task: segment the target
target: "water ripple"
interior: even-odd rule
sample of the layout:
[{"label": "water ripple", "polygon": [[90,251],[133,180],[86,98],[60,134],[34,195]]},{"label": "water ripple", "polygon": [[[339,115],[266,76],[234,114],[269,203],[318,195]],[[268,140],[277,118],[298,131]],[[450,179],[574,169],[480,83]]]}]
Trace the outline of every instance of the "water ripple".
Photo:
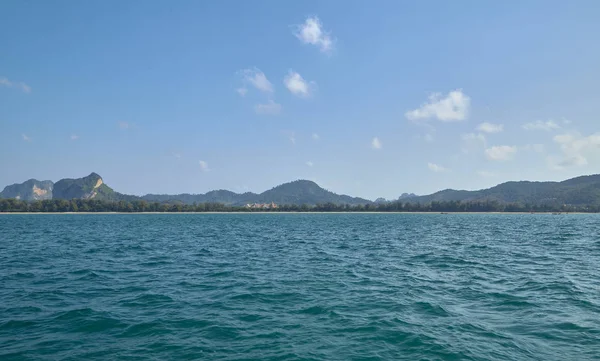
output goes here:
[{"label": "water ripple", "polygon": [[0,360],[469,360],[597,360],[600,354],[600,218],[596,215],[434,215],[392,214],[62,215],[0,215]]}]

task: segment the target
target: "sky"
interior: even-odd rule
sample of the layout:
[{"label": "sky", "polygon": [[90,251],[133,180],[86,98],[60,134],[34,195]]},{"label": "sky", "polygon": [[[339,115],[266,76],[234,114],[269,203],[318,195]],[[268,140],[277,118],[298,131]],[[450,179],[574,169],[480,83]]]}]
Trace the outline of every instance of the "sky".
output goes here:
[{"label": "sky", "polygon": [[482,189],[510,180],[562,180],[581,175],[600,173],[600,2],[596,1],[323,1],[45,1],[0,1],[0,187],[34,178],[41,180],[82,177],[96,171],[111,188],[126,194],[167,193],[202,193],[215,189],[260,192],[295,179],[311,179],[330,191],[373,199],[380,197],[394,199],[404,192],[427,194],[443,189]]}]

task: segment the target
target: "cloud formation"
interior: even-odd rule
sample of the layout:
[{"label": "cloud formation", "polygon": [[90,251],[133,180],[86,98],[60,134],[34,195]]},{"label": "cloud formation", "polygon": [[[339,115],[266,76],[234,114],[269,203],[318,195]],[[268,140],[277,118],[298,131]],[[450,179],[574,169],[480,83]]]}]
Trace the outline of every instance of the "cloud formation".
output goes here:
[{"label": "cloud formation", "polygon": [[583,136],[579,133],[566,133],[564,134],[556,135],[553,139],[559,146],[562,153],[562,157],[550,157],[549,159],[552,168],[561,169],[577,166],[584,166],[589,164],[589,158],[600,158],[600,133],[592,134],[588,136]]},{"label": "cloud formation", "polygon": [[200,169],[202,172],[206,172],[210,171],[209,167],[207,162],[203,160],[199,160],[199,163]]},{"label": "cloud formation", "polygon": [[522,126],[523,129],[528,130],[542,130],[547,131],[556,130],[561,128],[560,125],[552,120],[549,120],[545,122],[538,120],[538,121],[527,123]]},{"label": "cloud formation", "polygon": [[237,88],[236,91],[239,95],[243,97],[247,94],[248,90],[248,89],[244,87],[239,87],[241,88]]},{"label": "cloud formation", "polygon": [[312,90],[316,87],[316,82],[309,82],[305,81],[299,73],[290,70],[288,74],[284,78],[284,83],[287,89],[293,94],[300,97],[308,97],[312,94]]},{"label": "cloud formation", "polygon": [[442,166],[432,163],[428,163],[428,169],[434,172],[444,172],[448,170],[448,169]]},{"label": "cloud formation", "polygon": [[320,139],[320,137],[317,133],[313,133],[311,137],[312,137],[312,139],[316,141]]},{"label": "cloud formation", "polygon": [[30,142],[32,139],[28,136],[26,134],[22,134],[22,139],[25,141]]},{"label": "cloud formation", "polygon": [[319,47],[321,52],[328,53],[332,51],[334,41],[329,34],[324,31],[321,21],[318,17],[309,17],[303,24],[295,27],[294,35],[304,44],[310,44]]},{"label": "cloud formation", "polygon": [[31,87],[25,83],[23,82],[15,82],[10,80],[5,77],[0,77],[0,85],[3,86],[10,88],[14,88],[20,90],[25,93],[30,93],[31,91]]},{"label": "cloud formation", "polygon": [[314,165],[312,161],[307,161],[306,164],[307,166],[312,167],[314,166],[312,165]]},{"label": "cloud formation", "polygon": [[371,144],[372,148],[378,150],[382,148],[382,144],[378,137],[374,137],[372,140]]},{"label": "cloud formation", "polygon": [[[244,82],[253,86],[258,90],[262,92],[269,93],[273,93],[274,90],[273,85],[267,78],[265,74],[257,68],[241,70],[243,77]],[[241,90],[244,96],[248,90],[245,87],[237,89],[240,96],[241,94],[239,89],[246,89],[247,91]]]},{"label": "cloud formation", "polygon": [[480,131],[486,133],[498,133],[503,131],[503,125],[501,124],[495,124],[487,122],[485,122],[480,124],[477,128]]},{"label": "cloud formation", "polygon": [[485,150],[485,154],[488,159],[494,161],[505,161],[513,159],[517,151],[517,146],[508,146],[504,145],[502,146],[494,146]]},{"label": "cloud formation", "polygon": [[75,140],[79,139],[79,136],[75,134],[72,134],[70,137],[71,140]]},{"label": "cloud formation", "polygon": [[263,104],[259,104],[255,105],[255,111],[257,114],[268,115],[276,115],[280,114],[282,107],[281,105],[270,99],[267,103]]},{"label": "cloud formation", "polygon": [[445,122],[463,121],[467,119],[470,109],[470,97],[465,94],[459,89],[457,89],[448,93],[446,97],[442,97],[442,93],[434,93],[429,97],[429,101],[423,104],[418,108],[405,113],[405,117],[412,121],[434,118],[440,121]]}]

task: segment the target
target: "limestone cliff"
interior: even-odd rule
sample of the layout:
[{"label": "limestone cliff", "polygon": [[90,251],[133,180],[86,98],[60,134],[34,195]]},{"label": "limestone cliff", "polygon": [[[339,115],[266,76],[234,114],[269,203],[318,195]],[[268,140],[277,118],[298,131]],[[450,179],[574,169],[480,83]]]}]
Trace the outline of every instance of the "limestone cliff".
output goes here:
[{"label": "limestone cliff", "polygon": [[90,199],[111,200],[115,200],[118,198],[116,192],[115,192],[103,182],[102,178],[97,173],[92,173],[86,177],[75,179],[62,179],[54,184],[53,199]]},{"label": "limestone cliff", "polygon": [[35,179],[31,179],[21,184],[15,184],[5,187],[4,189],[0,194],[0,198],[11,198],[28,201],[52,199],[53,195],[53,189],[54,183],[51,181],[40,181]]}]

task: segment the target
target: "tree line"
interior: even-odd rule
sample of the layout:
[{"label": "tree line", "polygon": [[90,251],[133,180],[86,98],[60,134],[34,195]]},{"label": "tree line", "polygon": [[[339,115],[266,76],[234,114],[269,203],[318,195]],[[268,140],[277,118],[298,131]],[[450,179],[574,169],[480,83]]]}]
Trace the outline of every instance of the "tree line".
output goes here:
[{"label": "tree line", "polygon": [[53,200],[25,201],[14,199],[0,199],[0,212],[123,212],[127,213],[150,212],[586,212],[593,213],[600,212],[600,205],[586,205],[582,206],[550,204],[503,203],[495,201],[450,201],[432,202],[424,204],[399,201],[375,204],[355,205],[327,203],[314,205],[280,205],[276,208],[270,209],[253,209],[242,206],[225,205],[220,203],[209,203],[189,204],[160,202],[150,202],[142,200],[126,201],[113,201],[74,199],[70,200],[57,199]]}]

